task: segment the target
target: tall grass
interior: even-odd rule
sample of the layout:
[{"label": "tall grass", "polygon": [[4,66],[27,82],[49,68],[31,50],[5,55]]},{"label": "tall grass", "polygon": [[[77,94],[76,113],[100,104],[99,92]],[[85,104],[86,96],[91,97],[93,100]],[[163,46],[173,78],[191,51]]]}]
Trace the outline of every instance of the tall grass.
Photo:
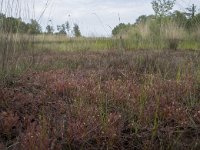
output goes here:
[{"label": "tall grass", "polygon": [[161,30],[161,38],[162,38],[168,42],[169,49],[175,49],[175,51],[178,47],[178,45],[181,41],[182,40],[186,37],[186,32],[183,27],[179,26],[178,26],[176,22],[171,22],[173,21],[169,22],[163,25],[162,26],[160,30]]},{"label": "tall grass", "polygon": [[59,35],[47,35],[43,34],[45,35],[39,35],[35,36],[35,46],[36,48],[41,50],[62,51],[86,51],[88,50],[97,51],[101,50],[102,51],[115,49],[117,46],[117,42],[115,42],[115,39],[102,37],[91,38],[89,37],[82,37],[78,38],[70,37],[70,38],[65,36]]},{"label": "tall grass", "polygon": [[[4,30],[6,29],[2,26],[5,21],[4,18],[0,20],[1,21],[0,26],[0,73],[5,76],[11,73],[21,69],[22,65],[24,68],[24,65],[20,63],[24,62],[25,65],[28,62],[32,61],[33,58],[25,56],[25,53],[30,52],[32,47],[32,43],[31,40],[33,37],[29,35],[24,35],[17,32],[18,33],[13,33],[10,31]],[[21,13],[26,10],[22,10],[23,5],[27,5],[20,1],[16,1],[6,0],[8,1],[1,0],[0,7],[0,13],[10,17],[11,16],[20,17]],[[28,16],[30,12],[25,12],[23,13],[29,13],[27,14]],[[28,5],[28,2],[24,2],[27,3]],[[19,24],[18,26],[15,27],[19,27]],[[26,58],[26,59],[23,58],[27,57]]]},{"label": "tall grass", "polygon": [[198,26],[191,30],[186,29],[185,25],[183,24],[178,24],[175,20],[167,18],[163,18],[155,19],[157,18],[153,18],[145,22],[141,22],[143,23],[136,24],[131,27],[128,32],[124,33],[123,37],[126,43],[125,45],[126,49],[174,49],[172,50],[181,49],[196,49],[194,50],[200,49],[199,42],[199,35],[200,35]]}]

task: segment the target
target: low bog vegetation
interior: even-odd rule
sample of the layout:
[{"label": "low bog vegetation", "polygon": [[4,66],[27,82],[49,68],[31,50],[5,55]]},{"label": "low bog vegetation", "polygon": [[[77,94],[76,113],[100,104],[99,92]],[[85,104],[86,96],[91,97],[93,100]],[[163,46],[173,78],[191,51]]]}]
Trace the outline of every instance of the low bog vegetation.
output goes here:
[{"label": "low bog vegetation", "polygon": [[28,71],[20,76],[10,76],[1,84],[0,93],[0,143],[1,149],[109,149],[199,149],[200,145],[200,109],[199,105],[200,101],[200,56],[199,52],[182,51],[172,52],[167,51],[163,52],[150,51],[120,52],[97,52],[88,51],[84,52],[50,52],[41,54],[44,58],[42,63],[44,68],[36,68],[44,71]]}]

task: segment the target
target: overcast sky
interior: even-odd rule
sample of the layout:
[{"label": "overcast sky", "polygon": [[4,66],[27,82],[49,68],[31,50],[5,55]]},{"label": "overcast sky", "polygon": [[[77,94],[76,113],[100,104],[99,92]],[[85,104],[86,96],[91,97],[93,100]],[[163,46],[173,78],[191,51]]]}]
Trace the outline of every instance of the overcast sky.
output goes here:
[{"label": "overcast sky", "polygon": [[[112,29],[121,22],[126,23],[134,23],[137,18],[141,15],[145,15],[154,14],[151,5],[151,0],[19,0],[25,5],[23,10],[25,13],[29,11],[33,18],[38,19],[44,30],[47,24],[52,24],[56,30],[56,25],[66,23],[64,22],[68,21],[72,24],[77,23],[80,27],[82,34],[86,36],[107,36],[111,35]],[[177,0],[175,8],[176,9],[184,11],[184,9],[194,3],[200,5],[200,0]],[[27,7],[28,4],[28,10],[24,11]],[[119,16],[121,20],[119,22]]]},{"label": "overcast sky", "polygon": [[[94,0],[51,0],[46,11],[41,20],[41,24],[47,24],[48,20],[52,20],[52,24],[56,27],[56,24],[61,24],[68,20],[71,23],[77,23],[80,27],[82,34],[86,36],[92,36],[90,35],[99,36],[107,36],[111,34],[111,30],[119,23],[119,17],[121,18],[120,22],[129,23],[133,23],[138,16],[142,14],[146,14],[147,15],[153,13],[151,7],[150,0]],[[36,0],[36,16],[41,13],[42,6],[44,9],[45,1]],[[48,23],[51,24],[51,22]]]}]

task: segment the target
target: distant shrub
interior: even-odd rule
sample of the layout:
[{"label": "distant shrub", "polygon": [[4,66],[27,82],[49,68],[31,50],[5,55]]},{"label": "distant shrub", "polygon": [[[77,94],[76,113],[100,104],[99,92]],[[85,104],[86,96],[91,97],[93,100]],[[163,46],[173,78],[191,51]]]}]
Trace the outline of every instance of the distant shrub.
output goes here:
[{"label": "distant shrub", "polygon": [[167,41],[168,47],[169,48],[175,50],[178,48],[178,45],[181,40],[184,39],[185,35],[185,32],[184,27],[183,29],[180,25],[179,27],[175,22],[169,22],[161,26],[161,36],[164,36],[161,38],[163,38]]}]

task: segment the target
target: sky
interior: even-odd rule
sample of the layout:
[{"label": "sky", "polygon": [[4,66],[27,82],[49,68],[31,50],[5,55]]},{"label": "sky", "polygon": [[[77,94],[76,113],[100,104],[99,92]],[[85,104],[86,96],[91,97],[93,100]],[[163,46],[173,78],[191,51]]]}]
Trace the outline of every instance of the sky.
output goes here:
[{"label": "sky", "polygon": [[[110,36],[113,28],[120,23],[134,23],[137,18],[141,15],[149,15],[154,13],[152,9],[151,4],[152,0],[18,0],[23,5],[25,17],[23,18],[33,18],[39,21],[42,26],[44,31],[47,24],[53,25],[56,30],[56,26],[64,23],[68,20],[72,27],[75,22],[79,25],[82,35],[87,36]],[[193,4],[197,4],[200,9],[200,0],[177,0],[176,4],[174,8],[183,11],[185,10],[185,8]]]},{"label": "sky", "polygon": [[[134,23],[136,18],[142,14],[146,15],[154,13],[151,7],[151,0],[52,0],[51,5],[50,3],[48,8],[43,16],[43,20],[42,24],[47,24],[48,20],[52,21],[48,23],[54,25],[56,24],[61,24],[65,22],[65,21],[69,21],[71,24],[76,23],[79,25],[81,32],[84,36],[110,36],[113,28],[121,22],[126,23]],[[41,8],[39,7],[36,10],[39,15]],[[44,5],[45,1],[44,3],[40,5],[40,6]]]}]

